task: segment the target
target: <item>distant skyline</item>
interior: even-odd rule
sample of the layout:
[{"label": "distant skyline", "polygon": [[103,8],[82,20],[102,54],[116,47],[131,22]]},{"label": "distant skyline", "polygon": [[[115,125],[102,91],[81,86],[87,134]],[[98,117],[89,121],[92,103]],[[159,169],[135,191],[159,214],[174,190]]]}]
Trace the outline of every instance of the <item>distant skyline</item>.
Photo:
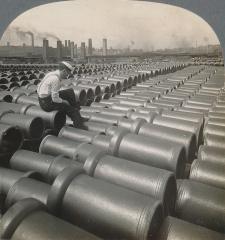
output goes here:
[{"label": "distant skyline", "polygon": [[35,46],[42,46],[43,38],[48,38],[50,46],[55,47],[57,39],[61,40],[63,44],[68,40],[72,41],[80,47],[82,41],[88,45],[88,39],[92,38],[92,47],[101,49],[103,38],[106,38],[108,48],[127,48],[129,45],[131,49],[155,50],[158,49],[186,47],[196,47],[196,40],[198,45],[219,44],[219,40],[210,26],[202,19],[195,14],[184,9],[164,4],[139,1],[117,0],[74,0],[48,4],[39,6],[28,11],[22,14],[11,23],[4,33],[0,41],[0,45],[6,45],[8,41],[12,45],[23,45],[21,44],[31,45],[30,37],[28,32],[32,32],[34,35]]}]

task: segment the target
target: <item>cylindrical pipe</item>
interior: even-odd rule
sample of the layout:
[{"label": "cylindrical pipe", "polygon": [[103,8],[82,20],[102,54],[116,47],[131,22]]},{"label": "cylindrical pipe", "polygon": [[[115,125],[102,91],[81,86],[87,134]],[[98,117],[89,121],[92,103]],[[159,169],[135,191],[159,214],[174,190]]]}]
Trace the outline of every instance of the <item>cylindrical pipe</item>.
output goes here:
[{"label": "cylindrical pipe", "polygon": [[94,122],[85,122],[84,125],[85,130],[87,130],[93,132],[104,133],[102,132],[106,133],[107,129],[111,126],[116,126],[116,124],[105,124],[101,123],[101,124]]},{"label": "cylindrical pipe", "polygon": [[45,125],[43,119],[40,117],[35,117],[27,115],[23,115],[11,113],[10,111],[0,111],[0,123],[4,124],[8,124],[14,126],[18,126],[21,130],[26,138],[30,139],[31,140],[40,140],[42,137],[45,129]]},{"label": "cylindrical pipe", "polygon": [[156,116],[153,121],[153,124],[155,124],[173,128],[183,130],[196,134],[196,137],[197,141],[196,142],[198,147],[202,142],[203,140],[203,124],[201,123],[197,123],[185,120],[178,119],[174,119],[166,117]]},{"label": "cylindrical pipe", "polygon": [[196,150],[196,135],[187,131],[176,129],[171,128],[149,123],[143,123],[140,128],[138,134],[138,135],[145,136],[150,138],[166,140],[176,143],[181,144],[185,147],[186,153],[186,161],[191,163],[194,159]]},{"label": "cylindrical pipe", "polygon": [[40,173],[43,177],[45,182],[49,184],[52,184],[58,174],[66,167],[70,165],[76,166],[81,169],[84,165],[80,163],[72,160],[61,155],[59,155],[55,157],[49,155],[37,153],[29,151],[24,150],[20,150],[13,154],[11,158],[10,163],[10,167],[15,170],[23,172],[30,171],[35,171]]},{"label": "cylindrical pipe", "polygon": [[[62,128],[58,135],[58,137],[63,138],[77,142],[85,142],[92,143],[93,139],[99,135],[99,134],[94,132],[86,131],[79,129],[74,128],[72,127],[66,126]],[[103,134],[102,132],[101,134]]]},{"label": "cylindrical pipe", "polygon": [[118,157],[125,159],[154,167],[160,168],[174,172],[177,178],[181,178],[183,174],[184,169],[185,165],[185,150],[183,146],[179,144],[175,144],[165,140],[153,139],[146,137],[141,136],[128,133],[123,138],[120,144],[118,152]]},{"label": "cylindrical pipe", "polygon": [[43,140],[40,146],[39,151],[40,153],[49,155],[53,156],[64,155],[70,158],[79,162],[84,163],[89,156],[95,152],[102,152],[106,154],[102,149],[96,146],[94,146],[90,144],[77,142],[61,138],[55,137],[57,136],[53,136],[47,135]]},{"label": "cylindrical pipe", "polygon": [[209,110],[211,107],[211,105],[207,105],[192,103],[186,102],[181,106],[188,108],[192,108],[196,109],[194,108],[198,109]]},{"label": "cylindrical pipe", "polygon": [[225,225],[225,217],[224,219],[225,211],[225,201],[224,203],[225,195],[225,191],[221,189],[203,184],[195,181],[184,179],[179,189],[178,193],[178,197],[176,202],[175,211],[178,218],[219,232],[224,233]]},{"label": "cylindrical pipe", "polygon": [[175,111],[162,110],[164,111],[162,112],[161,116],[166,117],[178,119],[191,121],[193,122],[204,123],[204,116],[201,114],[194,114],[181,112]]},{"label": "cylindrical pipe", "polygon": [[204,141],[205,145],[210,146],[216,147],[223,148],[225,149],[225,138],[222,136],[211,134],[206,134],[204,138]]},{"label": "cylindrical pipe", "polygon": [[5,204],[7,209],[8,209],[17,202],[26,198],[30,198],[31,197],[36,199],[40,201],[46,205],[47,203],[48,196],[52,186],[39,181],[33,179],[27,178],[22,177],[13,184],[9,190],[6,200]]},{"label": "cylindrical pipe", "polygon": [[225,127],[225,124],[224,119],[214,118],[209,117],[207,123],[210,124],[220,126]]},{"label": "cylindrical pipe", "polygon": [[225,178],[224,174],[225,170],[225,166],[222,166],[222,165],[204,161],[196,159],[192,164],[191,168],[190,175],[189,179],[205,184],[219,188],[225,190]]},{"label": "cylindrical pipe", "polygon": [[12,206],[6,213],[1,220],[1,238],[8,239],[18,240],[47,239],[58,239],[60,235],[65,239],[89,239],[98,240],[99,238],[87,232],[68,223],[45,212],[47,208],[44,204],[33,198],[27,198],[29,199],[24,199]]},{"label": "cylindrical pipe", "polygon": [[33,104],[37,106],[39,106],[39,102],[37,98],[32,97],[25,95],[21,95],[20,97],[15,100],[13,98],[12,102],[14,103],[23,104]]},{"label": "cylindrical pipe", "polygon": [[202,161],[211,162],[216,164],[220,164],[225,166],[225,157],[224,159],[225,153],[225,149],[223,148],[215,147],[211,146],[201,145],[199,148],[198,155],[198,159]]},{"label": "cylindrical pipe", "polygon": [[7,207],[11,206],[18,201],[31,196],[37,199],[48,206],[51,213],[62,216],[61,218],[79,227],[84,228],[90,232],[100,237],[113,239],[120,238],[130,239],[134,240],[154,238],[163,220],[163,208],[161,203],[152,198],[143,195],[105,182],[88,176],[78,172],[74,172],[73,168],[70,167],[63,170],[56,179],[52,186],[29,179],[22,178],[16,182],[9,192],[6,203]]},{"label": "cylindrical pipe", "polygon": [[1,192],[7,195],[7,194],[11,187],[12,186],[21,178],[23,177],[27,177],[41,181],[42,181],[43,178],[40,173],[31,171],[25,172],[27,173],[17,171],[10,169],[4,168],[0,168],[1,175],[0,179],[1,185]]},{"label": "cylindrical pipe", "polygon": [[[72,181],[67,190],[63,199],[62,208],[62,218],[67,221],[80,227],[85,227],[90,232],[100,237],[105,238],[117,239],[119,238],[136,240],[143,239],[148,239],[152,235],[154,236],[162,222],[163,218],[163,209],[161,203],[153,199],[131,191],[82,174],[81,174]],[[76,217],[70,213],[72,212],[76,213]]]},{"label": "cylindrical pipe", "polygon": [[171,172],[147,166],[133,162],[118,158],[113,157],[106,155],[101,158],[98,163],[94,172],[94,177],[113,184],[145,195],[161,201],[163,203],[165,216],[170,215],[172,212],[176,197],[176,181],[174,176]]},{"label": "cylindrical pipe", "polygon": [[204,126],[204,135],[209,134],[211,134],[225,137],[225,126],[217,126],[219,125],[207,124],[207,122]]},{"label": "cylindrical pipe", "polygon": [[62,155],[64,155],[70,158],[70,159],[74,159],[76,156],[76,150],[78,146],[81,143],[71,141],[66,139],[59,138],[54,136],[48,135],[42,141],[39,149],[39,153],[41,153],[53,156]]},{"label": "cylindrical pipe", "polygon": [[134,110],[132,109],[126,111],[124,110],[118,110],[112,109],[102,108],[99,112],[102,114],[106,114],[111,116],[115,116],[122,117],[129,116],[127,115],[131,112],[134,112]]},{"label": "cylindrical pipe", "polygon": [[181,107],[176,110],[179,112],[184,112],[191,113],[195,113],[199,114],[199,113],[204,115],[205,116],[209,115],[208,114],[208,110],[198,109],[183,107]]},{"label": "cylindrical pipe", "polygon": [[9,125],[4,124],[0,124],[0,153],[11,154],[15,152],[19,149],[22,144],[24,138],[22,133],[20,129],[16,127],[13,127]]},{"label": "cylindrical pipe", "polygon": [[208,115],[209,118],[215,118],[224,119],[225,117],[225,113],[210,112],[209,112]]},{"label": "cylindrical pipe", "polygon": [[6,102],[8,103],[4,102],[0,102],[0,109],[3,110],[10,110],[17,114],[20,114],[21,109],[27,107],[33,106],[32,104],[28,105],[24,106],[26,105],[18,104],[10,103]]},{"label": "cylindrical pipe", "polygon": [[163,240],[181,240],[200,239],[209,240],[213,239],[222,240],[224,239],[224,235],[215,231],[210,230],[210,229],[199,226],[179,219],[170,216],[166,217],[159,231],[159,233],[156,239]]},{"label": "cylindrical pipe", "polygon": [[60,89],[60,90],[71,89],[69,88],[73,89],[77,102],[78,101],[82,103],[86,100],[87,96],[87,94],[85,90],[86,89],[81,88],[83,87],[75,86],[62,86]]}]

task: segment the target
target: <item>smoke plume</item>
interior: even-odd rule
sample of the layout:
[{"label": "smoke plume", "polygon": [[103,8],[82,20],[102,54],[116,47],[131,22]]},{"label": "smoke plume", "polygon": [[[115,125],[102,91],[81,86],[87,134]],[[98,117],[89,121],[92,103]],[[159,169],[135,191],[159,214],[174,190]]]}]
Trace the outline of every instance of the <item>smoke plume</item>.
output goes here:
[{"label": "smoke plume", "polygon": [[16,35],[22,40],[24,41],[26,39],[26,35],[30,35],[31,36],[35,35],[35,38],[38,39],[42,40],[44,38],[52,38],[58,40],[60,40],[57,36],[51,33],[42,32],[38,32],[34,30],[34,34],[30,31],[26,31],[22,30],[18,27],[15,27],[11,30],[15,31]]}]

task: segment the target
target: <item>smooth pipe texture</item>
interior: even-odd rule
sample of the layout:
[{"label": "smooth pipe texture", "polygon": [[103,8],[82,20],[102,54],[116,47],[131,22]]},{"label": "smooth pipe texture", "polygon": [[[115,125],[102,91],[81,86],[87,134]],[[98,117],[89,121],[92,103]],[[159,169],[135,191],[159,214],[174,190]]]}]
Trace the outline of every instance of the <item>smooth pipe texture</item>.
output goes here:
[{"label": "smooth pipe texture", "polygon": [[36,106],[29,106],[21,109],[20,114],[27,115],[35,116],[35,117],[39,116],[40,117],[44,120],[46,127],[47,127],[59,130],[65,125],[66,119],[66,115],[64,111],[60,111],[56,110],[55,111],[47,112],[43,111],[40,107]]},{"label": "smooth pipe texture", "polygon": [[197,147],[202,143],[203,139],[203,124],[192,122],[185,120],[178,119],[174,119],[166,117],[156,116],[153,121],[153,124],[155,124],[173,128],[183,130],[196,134],[196,140]]},{"label": "smooth pipe texture", "polygon": [[[163,220],[163,209],[162,204],[154,199],[114,185],[105,182],[82,174],[80,174],[72,181],[67,190],[63,199],[62,206],[62,218],[67,221],[79,227],[83,227],[89,232],[102,238],[121,239],[133,239],[131,240],[149,239],[153,238],[158,230]],[[76,217],[70,213],[75,213]]]},{"label": "smooth pipe texture", "polygon": [[210,162],[217,164],[220,164],[225,166],[225,157],[224,159],[225,153],[225,149],[223,148],[215,147],[211,146],[201,145],[199,148],[198,155],[198,159],[203,161]]},{"label": "smooth pipe texture", "polygon": [[225,191],[221,189],[204,184],[192,180],[188,180],[184,179],[178,191],[178,195],[175,207],[175,212],[178,218],[210,229],[219,232],[224,233],[225,225],[225,201],[224,203],[225,195]]},{"label": "smooth pipe texture", "polygon": [[181,144],[185,147],[186,155],[186,162],[191,162],[194,160],[196,149],[196,135],[187,131],[172,128],[158,125],[149,123],[143,123],[140,128],[138,132],[138,135],[145,136],[150,138],[166,140],[176,143]]},{"label": "smooth pipe texture", "polygon": [[112,126],[116,126],[116,124],[106,124],[94,122],[88,121],[89,122],[84,122],[84,129],[92,132],[103,133],[103,132],[106,133],[107,129]]},{"label": "smooth pipe texture", "polygon": [[183,146],[179,144],[175,144],[165,140],[153,139],[146,137],[132,134],[128,133],[123,138],[120,144],[118,152],[118,157],[126,159],[131,161],[136,162],[158,168],[160,168],[174,172],[177,179],[182,177],[185,165],[186,154]]},{"label": "smooth pipe texture", "polygon": [[76,156],[76,150],[78,146],[80,143],[72,141],[54,136],[48,135],[42,141],[39,149],[39,153],[45,154],[53,156],[64,155],[70,158],[70,159],[74,159]]},{"label": "smooth pipe texture", "polygon": [[186,120],[194,122],[197,122],[203,124],[204,122],[204,116],[201,114],[196,114],[186,113],[182,112],[174,111],[163,110],[162,114],[160,115],[166,117],[179,119]]},{"label": "smooth pipe texture", "polygon": [[49,135],[45,138],[44,138],[40,146],[39,151],[40,153],[49,155],[53,156],[64,155],[70,158],[79,162],[84,163],[88,157],[97,151],[97,152],[101,152],[106,154],[105,151],[98,147],[87,143],[82,143],[69,140],[63,138],[59,138],[55,136],[51,136]]},{"label": "smooth pipe texture", "polygon": [[219,188],[225,190],[225,176],[224,174],[225,170],[225,166],[221,166],[220,164],[217,164],[209,162],[198,160],[196,158],[192,164],[191,168],[190,175],[189,179],[205,184]]},{"label": "smooth pipe texture", "polygon": [[210,112],[209,112],[208,115],[209,118],[214,118],[225,119],[225,113]]},{"label": "smooth pipe texture", "polygon": [[120,118],[119,116],[111,116],[106,114],[96,113],[93,112],[89,118],[89,121],[94,122],[102,123],[111,124],[117,124]]},{"label": "smooth pipe texture", "polygon": [[23,172],[31,171],[35,171],[40,173],[43,177],[45,182],[49,184],[52,184],[55,179],[60,172],[66,167],[72,165],[77,167],[78,168],[82,168],[83,164],[72,160],[63,156],[64,155],[59,155],[56,157],[44,154],[37,153],[29,151],[24,150],[20,150],[13,154],[11,158],[10,163],[10,167],[15,170]]},{"label": "smooth pipe texture", "polygon": [[209,117],[207,123],[210,124],[220,126],[225,127],[225,124],[224,119],[213,118]]},{"label": "smooth pipe texture", "polygon": [[114,239],[121,238],[137,240],[142,239],[153,239],[157,232],[163,221],[163,207],[161,203],[152,198],[134,192],[85,175],[80,172],[75,172],[73,168],[69,167],[62,171],[54,182],[52,186],[29,179],[22,178],[16,182],[10,190],[6,202],[6,206],[10,207],[18,201],[31,196],[36,199],[47,205],[51,213],[61,216],[62,219],[86,230],[100,237]]},{"label": "smooth pipe texture", "polygon": [[211,134],[225,137],[225,126],[220,126],[206,123],[204,126],[204,135],[209,134]]},{"label": "smooth pipe texture", "polygon": [[28,198],[18,202],[13,206],[6,212],[1,220],[0,225],[1,232],[0,233],[0,238],[3,239],[11,239],[14,233],[24,219],[32,213],[36,211],[46,211],[47,209],[45,205],[36,199]]},{"label": "smooth pipe texture", "polygon": [[41,174],[37,172],[30,171],[25,173],[17,171],[10,169],[0,167],[0,174],[1,172],[0,180],[0,184],[1,188],[0,191],[6,195],[7,195],[8,192],[13,184],[17,182],[17,180],[23,177],[27,177],[41,181],[43,180],[43,178]]},{"label": "smooth pipe texture", "polygon": [[92,143],[93,139],[99,135],[98,133],[87,131],[79,129],[77,129],[72,127],[66,126],[62,128],[58,135],[58,137],[63,138],[77,142],[83,142]]},{"label": "smooth pipe texture", "polygon": [[220,136],[212,134],[206,134],[204,138],[204,144],[208,146],[223,148],[225,149],[225,138],[222,136]]},{"label": "smooth pipe texture", "polygon": [[127,104],[113,103],[111,107],[110,108],[110,109],[121,110],[126,111],[130,110],[134,110],[138,107],[131,105],[133,104]]},{"label": "smooth pipe texture", "polygon": [[159,231],[159,235],[155,238],[158,240],[187,240],[196,239],[213,240],[211,239],[219,240],[223,240],[224,238],[224,234],[216,232],[206,228],[187,222],[170,216],[166,217]]},{"label": "smooth pipe texture", "polygon": [[197,109],[190,108],[184,107],[180,107],[176,110],[179,112],[193,113],[202,114],[203,114],[205,118],[208,114],[208,111],[207,110]]},{"label": "smooth pipe texture", "polygon": [[186,102],[181,106],[188,108],[201,109],[209,111],[208,110],[212,107],[209,105],[205,105],[201,104],[191,103]]},{"label": "smooth pipe texture", "polygon": [[7,210],[17,202],[26,198],[30,198],[31,197],[36,199],[40,201],[46,205],[47,203],[48,195],[51,189],[51,185],[32,179],[22,177],[13,184],[9,190],[5,203],[6,207]]},{"label": "smooth pipe texture", "polygon": [[134,112],[134,110],[132,109],[126,111],[124,110],[120,110],[110,109],[104,108],[100,110],[100,113],[103,114],[107,114],[111,116],[115,116],[122,117],[129,116],[127,115],[131,112]]},{"label": "smooth pipe texture", "polygon": [[[182,175],[186,159],[185,154],[185,148],[180,144],[174,143],[161,139],[151,139],[146,137],[138,136],[133,134],[129,134],[128,131],[122,128],[118,128],[114,127],[111,136],[107,136],[97,135],[93,137],[93,133],[82,130],[73,129],[73,132],[63,131],[61,137],[67,138],[71,139],[69,140],[86,142],[90,139],[92,144],[101,148],[108,152],[108,154],[117,157],[117,156],[131,161],[138,162],[143,164],[168,170],[173,172],[177,175]],[[132,153],[135,151],[134,156]],[[132,148],[132,150],[129,149]],[[170,152],[170,154],[167,153]]]},{"label": "smooth pipe texture", "polygon": [[13,98],[12,102],[18,104],[24,104],[22,105],[27,104],[32,104],[38,106],[40,106],[39,103],[38,99],[36,98],[25,95],[22,95],[20,96],[16,99]]},{"label": "smooth pipe texture", "polygon": [[[3,110],[10,110],[17,114],[20,114],[21,109],[25,107],[25,105],[19,104],[10,103],[6,102],[0,102],[0,109]],[[27,107],[30,105],[26,105]],[[32,104],[31,106],[33,106]]]},{"label": "smooth pipe texture", "polygon": [[176,180],[174,174],[171,172],[160,169],[147,166],[133,162],[118,158],[106,155],[101,158],[98,163],[95,169],[94,173],[94,177],[113,184],[122,187],[142,194],[153,198],[158,200],[162,202],[164,207],[164,215],[166,216],[172,213],[176,197]]},{"label": "smooth pipe texture", "polygon": [[1,239],[27,240],[40,239],[58,239],[60,235],[65,239],[99,239],[99,238],[58,218],[55,217],[46,212],[47,208],[44,204],[37,200],[33,198],[28,198],[20,201],[13,205],[5,214],[1,220],[0,226],[1,230]]}]

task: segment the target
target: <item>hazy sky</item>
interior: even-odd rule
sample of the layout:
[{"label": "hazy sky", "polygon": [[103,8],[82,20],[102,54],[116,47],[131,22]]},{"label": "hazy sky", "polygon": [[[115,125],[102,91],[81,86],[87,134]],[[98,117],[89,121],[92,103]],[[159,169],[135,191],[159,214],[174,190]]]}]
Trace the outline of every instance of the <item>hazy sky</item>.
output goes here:
[{"label": "hazy sky", "polygon": [[92,38],[92,43],[93,47],[98,48],[102,47],[102,39],[106,37],[108,44],[108,48],[124,48],[129,45],[132,49],[142,49],[147,50],[168,48],[181,47],[195,47],[197,40],[198,45],[219,44],[219,40],[210,26],[202,19],[193,13],[183,9],[169,5],[139,1],[119,0],[74,0],[48,4],[34,8],[22,14],[12,22],[3,35],[0,41],[0,45],[5,45],[9,40],[12,45],[22,45],[22,43],[31,44],[30,37],[28,34],[23,34],[23,32],[30,31],[34,33],[35,41],[35,46],[42,46],[43,37],[47,37],[50,46],[56,47],[56,38],[60,39],[63,43],[67,40],[71,40],[79,46],[82,41],[88,44],[88,38]]}]

